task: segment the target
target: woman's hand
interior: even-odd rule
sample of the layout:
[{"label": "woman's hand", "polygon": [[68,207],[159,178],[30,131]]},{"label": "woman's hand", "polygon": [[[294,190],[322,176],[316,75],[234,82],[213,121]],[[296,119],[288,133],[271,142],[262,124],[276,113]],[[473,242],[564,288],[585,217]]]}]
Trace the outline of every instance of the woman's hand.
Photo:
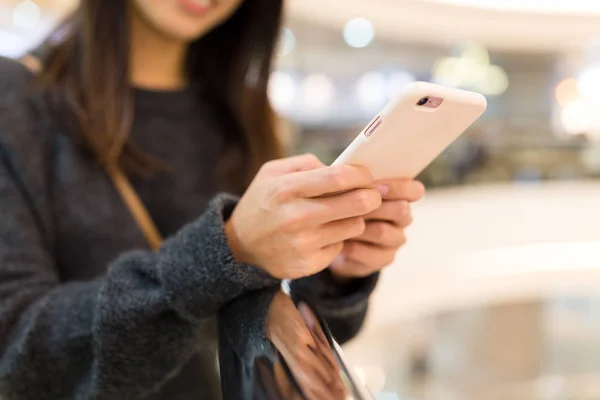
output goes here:
[{"label": "woman's hand", "polygon": [[424,187],[420,182],[408,180],[392,180],[383,182],[377,182],[377,186],[381,192],[384,200],[381,207],[366,216],[366,229],[362,234],[345,242],[343,250],[331,265],[330,271],[335,278],[341,281],[349,279],[365,277],[391,264],[399,247],[406,243],[405,229],[412,221],[410,210],[410,203],[418,200],[424,195]]},{"label": "woman's hand", "polygon": [[263,269],[274,277],[281,279],[293,279],[315,274],[326,268],[342,250],[344,240],[360,236],[365,232],[365,217],[379,208],[382,203],[382,195],[374,186],[373,178],[366,169],[349,166],[325,167],[314,155],[303,155],[270,162],[263,166],[239,202],[226,226],[226,233],[234,255],[238,261],[251,264]]}]

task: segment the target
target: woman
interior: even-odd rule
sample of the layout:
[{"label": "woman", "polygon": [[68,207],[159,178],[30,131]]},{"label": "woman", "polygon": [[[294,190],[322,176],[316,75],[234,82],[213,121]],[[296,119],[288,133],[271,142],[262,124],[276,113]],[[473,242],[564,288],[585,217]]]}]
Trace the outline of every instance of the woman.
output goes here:
[{"label": "woman", "polygon": [[[403,240],[403,228],[411,221],[407,203],[423,195],[420,183],[402,181],[374,182],[367,171],[354,167],[326,168],[313,156],[300,156],[268,162],[281,156],[265,88],[280,24],[282,0],[89,0],[82,2],[74,17],[48,41],[38,77],[10,60],[0,60],[0,202],[0,397],[11,399],[185,399],[218,397],[213,318],[223,305],[248,292],[276,285],[279,279],[297,279],[294,289],[313,299],[342,342],[359,330],[379,269],[388,264]],[[138,208],[136,192],[151,218]]]}]

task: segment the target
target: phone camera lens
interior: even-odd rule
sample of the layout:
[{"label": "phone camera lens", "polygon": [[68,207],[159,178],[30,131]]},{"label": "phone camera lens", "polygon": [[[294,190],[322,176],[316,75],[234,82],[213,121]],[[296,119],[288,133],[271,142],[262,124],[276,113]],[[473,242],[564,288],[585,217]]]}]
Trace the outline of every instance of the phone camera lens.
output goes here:
[{"label": "phone camera lens", "polygon": [[421,98],[418,102],[417,105],[422,106],[426,104],[429,100],[429,98],[427,97],[423,97],[425,98]]}]

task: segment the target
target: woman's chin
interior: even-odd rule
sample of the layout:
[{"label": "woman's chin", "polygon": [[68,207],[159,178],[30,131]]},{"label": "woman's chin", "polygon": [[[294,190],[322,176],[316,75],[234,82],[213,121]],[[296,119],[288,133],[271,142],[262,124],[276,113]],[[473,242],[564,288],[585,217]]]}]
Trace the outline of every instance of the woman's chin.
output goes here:
[{"label": "woman's chin", "polygon": [[228,18],[237,8],[243,0],[223,0],[219,1],[209,0],[134,0],[135,9],[146,23],[166,36],[185,41],[192,41],[198,39]]},{"label": "woman's chin", "polygon": [[171,26],[159,27],[163,35],[170,37],[174,39],[187,42],[191,42],[198,39],[208,32],[212,29],[212,25],[204,26],[200,26],[197,24],[189,24],[181,23],[179,24],[174,24]]}]

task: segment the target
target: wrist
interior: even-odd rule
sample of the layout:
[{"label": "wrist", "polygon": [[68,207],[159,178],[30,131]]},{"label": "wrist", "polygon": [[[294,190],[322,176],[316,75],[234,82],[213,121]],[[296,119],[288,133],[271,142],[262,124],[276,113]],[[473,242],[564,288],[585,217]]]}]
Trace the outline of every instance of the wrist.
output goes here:
[{"label": "wrist", "polygon": [[234,226],[231,217],[225,224],[225,234],[227,238],[233,256],[238,263],[249,263],[248,257],[243,250],[243,247],[240,241]]},{"label": "wrist", "polygon": [[354,277],[337,272],[329,267],[329,272],[334,282],[334,283],[343,285],[349,283],[355,279]]}]

